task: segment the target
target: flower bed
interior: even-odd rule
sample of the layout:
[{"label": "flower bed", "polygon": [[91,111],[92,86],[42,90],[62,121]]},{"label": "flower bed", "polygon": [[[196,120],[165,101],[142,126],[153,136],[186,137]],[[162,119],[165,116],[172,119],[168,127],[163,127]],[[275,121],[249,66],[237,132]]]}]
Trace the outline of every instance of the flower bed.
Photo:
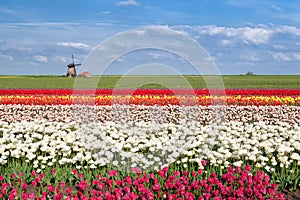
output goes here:
[{"label": "flower bed", "polygon": [[[78,96],[70,94],[71,90],[5,90],[0,90],[0,162],[0,190],[3,198],[54,198],[58,199],[69,198],[113,199],[124,198],[157,199],[161,198],[172,199],[180,198],[185,199],[236,199],[240,198],[273,199],[286,199],[283,195],[275,191],[278,190],[300,188],[300,123],[299,90],[226,90],[226,105],[218,105],[225,97],[219,96],[210,97],[207,90],[195,90],[196,96],[186,96],[191,91],[183,90],[172,91],[168,90],[122,90],[118,91],[106,90],[97,90],[94,97],[88,94],[94,91],[77,91]],[[96,105],[79,105],[96,101]],[[71,173],[75,168],[79,173]],[[128,184],[128,177],[133,181]],[[129,171],[136,168],[135,173]]]},{"label": "flower bed", "polygon": [[175,95],[173,94],[181,95],[194,93],[196,95],[200,96],[205,95],[209,95],[212,93],[221,93],[225,92],[226,95],[231,96],[235,96],[239,95],[246,96],[300,96],[300,89],[227,89],[223,90],[217,89],[196,89],[192,90],[188,89],[135,89],[137,90],[129,89],[0,89],[0,96],[13,95],[35,95],[33,96],[42,95],[73,95],[74,93],[84,95],[84,94],[107,95],[117,94],[124,95]]},{"label": "flower bed", "polygon": [[0,104],[7,104],[38,105],[60,105],[83,104],[91,103],[97,105],[128,104],[143,105],[201,105],[205,106],[215,104],[238,105],[293,105],[300,106],[300,90],[251,90],[179,90],[157,90],[159,89],[147,90],[113,90],[109,89],[95,90],[73,90],[69,89],[53,90],[47,90],[43,89],[39,90],[29,90],[16,89],[12,90],[0,90]]},{"label": "flower bed", "polygon": [[[92,119],[96,119],[96,121],[103,122],[115,120],[120,120],[124,117],[136,121],[151,121],[154,115],[162,123],[171,123],[178,124],[183,117],[187,116],[189,120],[197,121],[201,124],[208,124],[216,114],[212,106],[198,106],[186,107],[174,105],[162,106],[154,106],[132,105],[128,106],[124,105],[104,106],[97,106],[59,105],[7,105],[0,105],[0,117],[2,122],[14,122],[42,120],[46,120],[49,122],[61,122],[68,123],[75,120],[78,113],[83,113],[83,118],[89,118],[85,116],[91,111]],[[233,106],[228,106],[220,113],[223,122],[231,122],[229,121],[248,123],[259,122],[261,121],[267,124],[271,124],[278,125],[283,122],[287,123],[291,125],[295,124],[300,125],[300,106],[243,106],[231,105]]]},{"label": "flower bed", "polygon": [[1,190],[0,198],[4,198],[13,199],[17,198],[24,199],[102,199],[150,199],[201,199],[274,199],[278,200],[285,199],[284,194],[276,192],[277,186],[269,182],[270,178],[262,172],[258,171],[253,176],[250,172],[251,168],[248,164],[245,169],[229,167],[226,173],[223,174],[221,178],[218,178],[216,173],[206,173],[201,170],[193,171],[178,171],[170,172],[169,168],[165,167],[156,173],[147,174],[143,174],[136,168],[132,168],[130,173],[122,179],[119,179],[118,171],[114,170],[109,170],[105,177],[99,174],[96,179],[89,181],[85,179],[84,175],[80,173],[75,169],[69,172],[75,183],[71,186],[69,181],[65,181],[53,184],[51,180],[55,179],[58,172],[54,169],[47,173],[42,172],[38,174],[36,171],[32,171],[30,175],[25,178],[23,173],[11,174],[11,180],[13,184],[6,183],[3,176],[0,176]]}]

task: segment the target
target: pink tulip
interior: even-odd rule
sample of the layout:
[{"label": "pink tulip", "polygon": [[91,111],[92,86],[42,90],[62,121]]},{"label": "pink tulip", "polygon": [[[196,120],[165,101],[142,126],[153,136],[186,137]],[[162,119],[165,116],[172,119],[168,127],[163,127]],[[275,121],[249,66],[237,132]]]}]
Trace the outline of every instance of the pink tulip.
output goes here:
[{"label": "pink tulip", "polygon": [[21,186],[21,187],[23,190],[27,189],[28,185],[25,181]]},{"label": "pink tulip", "polygon": [[35,177],[37,175],[36,171],[32,171],[31,174],[31,175]]},{"label": "pink tulip", "polygon": [[47,188],[49,192],[53,193],[55,189],[53,185],[48,185]]},{"label": "pink tulip", "polygon": [[13,172],[11,175],[12,179],[15,179],[16,177],[16,176]]},{"label": "pink tulip", "polygon": [[205,167],[207,163],[207,161],[203,160],[201,162],[202,166],[204,166]]},{"label": "pink tulip", "polygon": [[108,175],[111,176],[117,176],[117,172],[118,174],[117,170],[110,170],[109,172],[108,170]]}]

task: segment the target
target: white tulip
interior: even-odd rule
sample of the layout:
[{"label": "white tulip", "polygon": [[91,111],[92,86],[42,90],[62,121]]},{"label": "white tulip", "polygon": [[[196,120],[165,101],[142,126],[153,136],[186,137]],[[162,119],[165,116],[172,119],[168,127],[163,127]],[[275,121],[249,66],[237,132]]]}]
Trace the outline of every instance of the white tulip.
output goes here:
[{"label": "white tulip", "polygon": [[298,153],[294,152],[291,154],[291,159],[293,159],[299,161],[300,161],[300,155]]}]

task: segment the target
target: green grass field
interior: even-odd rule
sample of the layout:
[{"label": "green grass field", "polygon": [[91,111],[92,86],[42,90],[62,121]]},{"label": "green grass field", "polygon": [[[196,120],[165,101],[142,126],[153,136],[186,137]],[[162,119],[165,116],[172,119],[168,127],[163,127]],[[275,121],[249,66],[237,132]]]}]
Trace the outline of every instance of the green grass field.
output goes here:
[{"label": "green grass field", "polygon": [[93,88],[97,85],[98,88],[172,88],[187,88],[191,87],[196,88],[207,88],[206,80],[209,83],[210,87],[218,88],[224,84],[225,88],[300,88],[300,75],[256,75],[252,76],[238,75],[225,75],[220,77],[214,76],[182,76],[184,77],[176,76],[130,76],[126,77],[116,76],[104,76],[100,77],[96,76],[89,78],[73,78],[58,76],[0,76],[0,88],[73,88],[76,82],[76,87],[85,88]]}]

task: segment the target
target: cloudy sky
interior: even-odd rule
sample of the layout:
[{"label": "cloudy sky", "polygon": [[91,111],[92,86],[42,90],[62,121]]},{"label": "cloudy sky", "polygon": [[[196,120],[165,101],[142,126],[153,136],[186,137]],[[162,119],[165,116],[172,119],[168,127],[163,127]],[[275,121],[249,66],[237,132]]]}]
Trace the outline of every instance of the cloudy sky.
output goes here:
[{"label": "cloudy sky", "polygon": [[[300,0],[294,0],[160,0],[91,0],[85,1],[63,0],[11,0],[1,1],[0,8],[0,75],[8,74],[61,75],[66,73],[66,66],[71,60],[71,54],[75,55],[75,62],[82,63],[97,45],[116,34],[124,31],[151,26],[158,26],[167,27],[193,39],[206,50],[218,68],[221,74],[244,74],[248,71],[252,71],[256,74],[300,74]],[[122,67],[152,63],[160,63],[171,66],[180,65],[181,69],[180,73],[190,74],[194,73],[187,64],[175,55],[157,50],[149,50],[138,52],[133,52],[118,59],[106,73],[117,74],[125,73]]]}]

